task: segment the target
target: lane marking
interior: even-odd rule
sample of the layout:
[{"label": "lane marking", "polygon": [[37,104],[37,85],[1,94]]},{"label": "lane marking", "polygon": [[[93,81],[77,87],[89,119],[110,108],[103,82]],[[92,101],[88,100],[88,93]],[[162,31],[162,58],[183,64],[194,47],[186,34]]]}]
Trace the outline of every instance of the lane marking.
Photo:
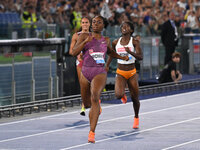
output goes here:
[{"label": "lane marking", "polygon": [[[9,125],[20,123],[22,123],[30,121],[40,120],[49,118],[54,117],[62,116],[64,115],[79,114],[79,111],[75,111],[71,112],[67,112],[59,114],[52,115],[41,117],[34,118],[30,119],[28,119],[17,121],[9,122],[5,123],[1,123],[0,126]],[[168,98],[173,97],[182,96],[192,94],[200,94],[200,91],[191,91],[193,92],[182,93],[174,95],[171,95],[159,97],[147,99],[140,101],[142,103],[153,101],[154,101],[167,98],[170,97]],[[116,105],[105,106],[101,107],[104,109],[116,107],[122,107],[126,105],[120,104],[114,104]],[[132,102],[131,102],[126,103],[132,105]],[[88,110],[87,110],[85,111],[90,111]]]},{"label": "lane marking", "polygon": [[196,139],[196,140],[189,141],[181,144],[176,145],[162,149],[163,150],[167,150],[172,149],[183,146],[189,144],[196,142],[199,142],[200,140],[200,139]]},{"label": "lane marking", "polygon": [[[89,126],[88,122],[87,124],[84,124],[70,127],[59,129],[49,131],[45,132],[38,133],[24,136],[18,137],[2,140],[0,140],[0,143],[12,141],[26,138],[42,135],[58,132],[62,131],[76,128],[81,127]],[[163,109],[161,109],[153,111],[146,112],[139,114],[142,115],[143,115],[155,113],[168,110],[180,108],[184,107],[188,107],[188,106],[200,104],[200,102],[196,102],[196,103],[187,104],[179,106],[172,107]],[[127,115],[129,116],[125,116],[111,119],[100,121],[97,123],[100,124],[104,123],[118,120],[123,119],[130,117],[132,117],[135,115]]]},{"label": "lane marking", "polygon": [[[183,123],[187,122],[196,121],[194,120],[199,120],[200,118],[200,117],[196,117],[198,118],[194,118],[190,119],[177,122],[172,123],[159,126],[143,130],[135,132],[122,135],[118,136],[110,137],[112,138],[107,138],[100,140],[95,141],[95,143],[105,142],[106,141],[115,139],[123,137],[132,135],[145,132],[154,130],[167,127]],[[62,150],[67,150],[80,147],[85,146],[90,144],[92,143],[85,143],[83,144],[77,145],[65,148],[59,149]]]}]

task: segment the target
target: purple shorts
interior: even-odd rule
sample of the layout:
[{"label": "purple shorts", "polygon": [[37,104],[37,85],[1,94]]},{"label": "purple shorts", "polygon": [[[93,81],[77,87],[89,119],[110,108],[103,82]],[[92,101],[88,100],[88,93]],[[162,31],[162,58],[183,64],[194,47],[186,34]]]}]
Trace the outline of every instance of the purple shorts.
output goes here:
[{"label": "purple shorts", "polygon": [[82,73],[86,79],[90,82],[91,82],[94,77],[99,74],[103,73],[107,74],[107,70],[106,72],[105,67],[90,67],[82,66]]}]

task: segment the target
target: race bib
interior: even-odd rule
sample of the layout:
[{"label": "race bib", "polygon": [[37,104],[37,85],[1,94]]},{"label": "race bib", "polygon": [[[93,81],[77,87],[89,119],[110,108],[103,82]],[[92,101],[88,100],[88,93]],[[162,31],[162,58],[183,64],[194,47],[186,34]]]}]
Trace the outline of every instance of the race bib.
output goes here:
[{"label": "race bib", "polygon": [[94,53],[90,53],[90,54],[94,60],[95,60],[97,64],[105,64],[104,55],[104,53],[100,52],[92,52]]}]

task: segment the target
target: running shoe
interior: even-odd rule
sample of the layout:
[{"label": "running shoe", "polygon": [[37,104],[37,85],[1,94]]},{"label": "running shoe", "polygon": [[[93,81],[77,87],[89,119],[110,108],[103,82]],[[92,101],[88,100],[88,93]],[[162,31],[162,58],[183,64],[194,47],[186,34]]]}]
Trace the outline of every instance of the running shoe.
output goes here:
[{"label": "running shoe", "polygon": [[91,131],[90,130],[88,137],[88,143],[95,143],[95,133]]},{"label": "running shoe", "polygon": [[134,121],[133,126],[134,129],[138,129],[139,127],[139,118],[134,117]]},{"label": "running shoe", "polygon": [[80,115],[85,116],[85,107],[83,105],[81,109]]},{"label": "running shoe", "polygon": [[[100,110],[99,115],[101,115],[102,111],[101,105],[100,106]],[[101,101],[99,98],[99,104],[101,104]]]},{"label": "running shoe", "polygon": [[125,93],[121,99],[121,102],[124,104],[128,103],[127,102],[127,95],[126,97]]}]

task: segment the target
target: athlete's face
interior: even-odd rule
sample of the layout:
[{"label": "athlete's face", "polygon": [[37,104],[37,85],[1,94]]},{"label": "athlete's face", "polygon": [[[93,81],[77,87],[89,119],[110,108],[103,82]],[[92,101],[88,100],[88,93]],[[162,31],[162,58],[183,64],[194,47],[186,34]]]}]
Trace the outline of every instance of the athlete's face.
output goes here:
[{"label": "athlete's face", "polygon": [[90,23],[88,19],[87,18],[83,18],[81,21],[81,24],[82,30],[87,30],[89,32]]},{"label": "athlete's face", "polygon": [[98,17],[93,18],[92,22],[92,26],[93,32],[101,32],[103,30],[104,26],[103,19],[97,16]]},{"label": "athlete's face", "polygon": [[122,24],[121,28],[121,32],[123,35],[128,34],[130,34],[132,31],[131,26],[130,28],[129,24],[125,23],[123,24]]}]

